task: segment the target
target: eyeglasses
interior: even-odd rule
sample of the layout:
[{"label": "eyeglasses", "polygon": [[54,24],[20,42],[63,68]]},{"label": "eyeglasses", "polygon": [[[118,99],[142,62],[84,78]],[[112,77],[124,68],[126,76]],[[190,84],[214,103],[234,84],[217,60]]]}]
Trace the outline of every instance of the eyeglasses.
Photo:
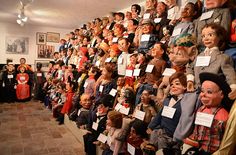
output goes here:
[{"label": "eyeglasses", "polygon": [[222,90],[216,90],[218,91],[214,90],[216,91],[210,89],[204,90],[205,89],[201,89],[201,93],[204,93],[205,95],[205,93],[209,95],[213,95],[212,94],[220,92]]},{"label": "eyeglasses", "polygon": [[203,39],[207,37],[212,37],[216,35],[216,33],[214,32],[212,32],[205,35],[200,36],[203,38],[201,39]]}]

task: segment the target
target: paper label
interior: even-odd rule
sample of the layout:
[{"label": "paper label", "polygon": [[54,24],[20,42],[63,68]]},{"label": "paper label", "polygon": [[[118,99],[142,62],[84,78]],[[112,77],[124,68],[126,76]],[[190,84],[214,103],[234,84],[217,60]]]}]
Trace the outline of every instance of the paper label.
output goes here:
[{"label": "paper label", "polygon": [[128,38],[128,35],[124,35],[123,38]]},{"label": "paper label", "polygon": [[161,115],[172,119],[175,113],[176,109],[168,106],[164,106],[163,110]]},{"label": "paper label", "polygon": [[203,113],[201,112],[197,112],[195,122],[195,124],[205,126],[210,128],[212,124],[214,117],[214,115],[210,114]]},{"label": "paper label", "polygon": [[140,74],[141,69],[134,69],[133,76],[139,76]]},{"label": "paper label", "polygon": [[116,43],[118,41],[118,37],[114,37],[112,40],[113,43]]},{"label": "paper label", "polygon": [[99,92],[102,92],[103,91],[103,87],[105,86],[100,85],[99,88]]},{"label": "paper label", "polygon": [[106,143],[107,139],[107,136],[101,133],[100,134],[97,139],[99,141],[103,143]]},{"label": "paper label", "polygon": [[210,61],[211,57],[212,56],[197,56],[196,65],[197,66],[209,66]]},{"label": "paper label", "polygon": [[122,56],[118,58],[118,64],[122,64],[123,62],[123,60]]},{"label": "paper label", "polygon": [[168,14],[167,19],[173,20],[172,19],[174,16],[174,10],[175,12],[174,8],[176,7],[174,7],[168,10]]},{"label": "paper label", "polygon": [[162,75],[165,76],[170,76],[176,72],[176,70],[171,68],[166,68],[163,73]]},{"label": "paper label", "polygon": [[119,103],[117,103],[115,107],[115,110],[118,111],[122,108],[122,105]]},{"label": "paper label", "polygon": [[25,77],[20,77],[20,80],[25,80]]},{"label": "paper label", "polygon": [[109,91],[109,95],[113,96],[114,98],[117,92],[117,90],[112,88],[110,92]]},{"label": "paper label", "polygon": [[13,78],[13,75],[7,75],[8,80],[9,79]]},{"label": "paper label", "polygon": [[123,106],[122,106],[119,111],[121,113],[127,115],[129,114],[130,108],[126,108]]},{"label": "paper label", "polygon": [[99,67],[100,65],[100,61],[98,61],[100,60],[96,61],[95,66]]},{"label": "paper label", "polygon": [[150,17],[150,13],[146,13],[143,15],[143,19],[149,19]]},{"label": "paper label", "polygon": [[127,148],[128,152],[132,155],[135,155],[135,146],[134,148],[131,144],[127,143]]},{"label": "paper label", "polygon": [[149,41],[150,37],[150,35],[149,34],[145,34],[141,36],[141,42],[148,41]]},{"label": "paper label", "polygon": [[98,125],[98,123],[94,122],[93,121],[92,128],[93,129],[97,131]]},{"label": "paper label", "polygon": [[106,62],[110,62],[112,59],[113,58],[108,58],[104,61]]},{"label": "paper label", "polygon": [[37,73],[37,77],[41,77],[42,75],[42,73]]},{"label": "paper label", "polygon": [[200,18],[200,21],[211,18],[214,12],[214,10],[211,10],[213,11],[209,11],[204,13],[203,12]]},{"label": "paper label", "polygon": [[130,77],[132,77],[133,73],[133,70],[128,70],[127,68],[125,76]]},{"label": "paper label", "polygon": [[80,77],[77,81],[79,84],[81,80],[81,79]]},{"label": "paper label", "polygon": [[160,23],[160,22],[162,18],[155,18],[154,21],[156,23]]},{"label": "paper label", "polygon": [[177,28],[176,30],[175,28],[172,34],[172,36],[176,36],[180,34],[182,30],[182,28]]},{"label": "paper label", "polygon": [[148,65],[146,68],[145,72],[151,73],[154,67],[154,65]]},{"label": "paper label", "polygon": [[141,120],[142,121],[143,121],[145,116],[145,112],[138,110],[136,110],[135,113],[134,117]]},{"label": "paper label", "polygon": [[85,82],[84,84],[84,88],[86,88],[88,86],[88,82]]}]

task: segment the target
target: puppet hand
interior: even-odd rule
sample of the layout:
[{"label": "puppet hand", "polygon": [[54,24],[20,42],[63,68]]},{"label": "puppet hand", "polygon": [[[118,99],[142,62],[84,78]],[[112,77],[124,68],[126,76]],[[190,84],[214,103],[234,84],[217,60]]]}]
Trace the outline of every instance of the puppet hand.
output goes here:
[{"label": "puppet hand", "polygon": [[149,128],[146,130],[147,134],[151,134],[152,132],[153,131]]},{"label": "puppet hand", "polygon": [[232,100],[236,99],[236,89],[232,90],[228,95],[228,97]]},{"label": "puppet hand", "polygon": [[194,90],[194,83],[192,81],[188,81],[187,84],[187,91],[189,92],[193,92]]}]

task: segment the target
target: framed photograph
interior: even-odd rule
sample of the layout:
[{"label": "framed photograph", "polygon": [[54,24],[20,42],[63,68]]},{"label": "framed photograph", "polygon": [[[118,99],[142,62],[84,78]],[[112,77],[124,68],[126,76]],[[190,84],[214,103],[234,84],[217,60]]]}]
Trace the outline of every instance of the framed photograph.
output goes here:
[{"label": "framed photograph", "polygon": [[42,63],[42,71],[44,72],[48,72],[49,70],[49,66],[48,68],[49,64],[49,60],[35,60],[35,65],[34,63],[35,68],[35,72],[37,68],[36,69],[37,63]]},{"label": "framed photograph", "polygon": [[5,43],[6,53],[9,54],[28,54],[29,48],[29,39],[28,37],[12,36],[6,36]]},{"label": "framed photograph", "polygon": [[53,59],[53,54],[55,50],[55,46],[51,45],[38,45],[37,57],[40,58]]},{"label": "framed photograph", "polygon": [[36,44],[39,45],[45,45],[46,43],[46,33],[37,32],[36,35]]},{"label": "framed photograph", "polygon": [[48,32],[47,33],[47,42],[50,42],[59,43],[60,39],[60,33]]}]

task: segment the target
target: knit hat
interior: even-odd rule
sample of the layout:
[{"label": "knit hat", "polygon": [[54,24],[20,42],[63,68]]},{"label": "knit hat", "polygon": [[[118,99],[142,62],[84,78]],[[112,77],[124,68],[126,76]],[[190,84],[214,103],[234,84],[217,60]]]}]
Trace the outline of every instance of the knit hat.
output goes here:
[{"label": "knit hat", "polygon": [[187,33],[183,33],[185,34],[181,34],[175,41],[174,44],[177,46],[192,47],[190,46],[196,45],[196,38],[192,35]]}]

